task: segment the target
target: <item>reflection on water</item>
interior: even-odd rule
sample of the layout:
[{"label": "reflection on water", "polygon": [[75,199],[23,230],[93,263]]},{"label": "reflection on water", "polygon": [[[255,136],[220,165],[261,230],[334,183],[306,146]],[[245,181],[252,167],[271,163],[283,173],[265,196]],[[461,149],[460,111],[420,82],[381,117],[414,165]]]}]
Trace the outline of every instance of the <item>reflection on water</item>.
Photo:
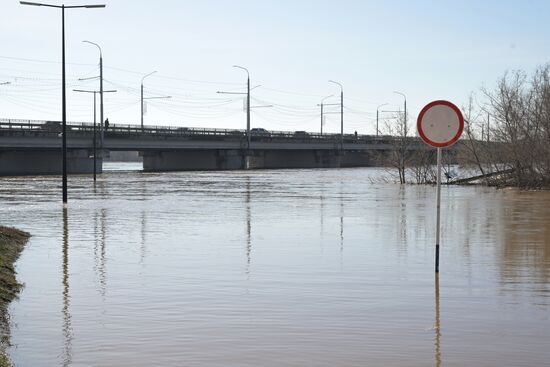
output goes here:
[{"label": "reflection on water", "polygon": [[63,273],[63,279],[62,283],[63,287],[63,306],[62,310],[63,320],[63,327],[64,345],[62,359],[62,366],[70,366],[72,361],[72,343],[73,333],[71,325],[70,303],[69,284],[69,239],[68,216],[67,209],[65,206],[63,209],[63,261],[62,265]]},{"label": "reflection on water", "polygon": [[111,173],[100,176],[94,188],[88,176],[70,176],[69,211],[60,212],[58,179],[52,177],[0,179],[0,199],[10,210],[2,214],[1,224],[14,225],[34,234],[18,263],[18,276],[26,285],[19,300],[11,305],[13,347],[10,354],[18,366],[127,366],[146,365],[179,366],[359,366],[446,366],[545,365],[550,358],[547,346],[550,335],[550,227],[550,193],[447,186],[442,191],[441,279],[433,274],[434,242],[434,187],[376,184],[377,169],[334,169],[243,172]]},{"label": "reflection on water", "polygon": [[251,234],[251,202],[250,181],[250,177],[246,177],[246,190],[245,199],[246,199],[245,203],[246,213],[246,258],[247,262],[246,269],[246,274],[249,275],[250,271],[251,253],[252,249]]},{"label": "reflection on water", "polygon": [[435,273],[435,322],[434,326],[435,334],[435,367],[441,367],[441,337],[440,314],[440,304],[439,281],[439,273]]}]

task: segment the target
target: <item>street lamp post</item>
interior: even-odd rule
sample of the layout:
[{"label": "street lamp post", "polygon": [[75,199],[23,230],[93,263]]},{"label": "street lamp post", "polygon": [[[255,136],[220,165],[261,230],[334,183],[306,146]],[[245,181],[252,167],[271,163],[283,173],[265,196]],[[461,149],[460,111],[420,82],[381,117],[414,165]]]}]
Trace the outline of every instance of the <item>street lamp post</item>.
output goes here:
[{"label": "street lamp post", "polygon": [[394,91],[394,93],[398,94],[404,97],[404,132],[403,130],[404,136],[407,136],[407,114],[407,102],[406,95],[403,93],[398,91]]},{"label": "street lamp post", "polygon": [[100,88],[99,92],[100,98],[100,140],[101,144],[99,145],[103,146],[104,136],[104,128],[103,123],[104,119],[104,115],[103,92],[103,69],[102,54],[102,50],[100,46],[96,43],[90,41],[84,40],[83,43],[88,43],[95,46],[99,49],[100,55],[99,63],[100,69],[100,77],[99,75],[100,83]]},{"label": "street lamp post", "polygon": [[173,98],[170,96],[158,96],[144,97],[144,84],[143,86],[144,79],[153,74],[157,72],[158,71],[154,71],[144,76],[141,81],[141,128],[143,133],[144,127],[144,100],[147,99],[160,99]]},{"label": "street lamp post", "polygon": [[153,74],[157,72],[158,71],[154,71],[142,77],[141,82],[141,128],[143,131],[144,127],[144,84],[143,86],[144,79]]},{"label": "street lamp post", "polygon": [[247,135],[247,147],[249,150],[250,146],[251,139],[250,132],[250,117],[251,119],[250,112],[250,77],[248,69],[244,67],[236,65],[233,65],[233,67],[241,69],[246,71],[247,75],[247,104],[246,102],[247,108],[247,129],[246,127]]},{"label": "street lamp post", "polygon": [[321,100],[321,103],[316,106],[320,106],[320,120],[321,118],[320,125],[320,134],[323,135],[323,124],[324,110],[324,106],[327,105],[338,105],[336,104],[325,104],[324,101],[329,98],[333,96],[334,95],[330,95],[325,97]]},{"label": "street lamp post", "polygon": [[343,150],[343,143],[344,145],[343,136],[343,126],[344,122],[343,105],[344,102],[343,101],[344,96],[343,91],[343,87],[341,83],[331,80],[328,81],[331,83],[333,83],[339,85],[341,90],[340,96],[340,100],[341,112],[340,110],[341,118],[341,150]]},{"label": "street lamp post", "polygon": [[62,15],[62,196],[63,204],[66,205],[68,200],[67,196],[67,153],[66,130],[66,91],[65,58],[65,9],[82,8],[104,8],[106,5],[73,5],[69,6],[61,5],[55,5],[31,2],[24,1],[20,1],[20,4],[25,5],[51,7],[61,9]]},{"label": "street lamp post", "polygon": [[383,103],[385,104],[382,104],[377,107],[376,116],[376,137],[380,136],[379,135],[379,108],[385,106],[389,104],[387,103]]},{"label": "street lamp post", "polygon": [[97,167],[97,144],[96,142],[97,140],[96,135],[97,137],[96,128],[97,124],[96,123],[96,93],[109,93],[116,92],[116,90],[98,91],[82,90],[78,89],[74,89],[72,90],[76,92],[87,93],[93,93],[94,100],[94,104],[93,137],[93,179],[95,183],[96,181]]}]

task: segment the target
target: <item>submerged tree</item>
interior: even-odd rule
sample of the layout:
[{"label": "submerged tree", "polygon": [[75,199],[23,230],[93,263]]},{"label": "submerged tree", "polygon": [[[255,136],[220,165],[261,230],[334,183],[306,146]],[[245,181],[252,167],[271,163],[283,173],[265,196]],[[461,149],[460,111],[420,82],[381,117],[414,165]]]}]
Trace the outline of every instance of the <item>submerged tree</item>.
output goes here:
[{"label": "submerged tree", "polygon": [[[475,166],[482,175],[493,172],[506,172],[486,180],[488,184],[506,186],[510,185],[526,188],[550,187],[550,64],[538,68],[531,77],[522,71],[507,72],[498,82],[494,90],[483,89],[483,93],[487,100],[487,105],[475,112],[471,98],[465,110],[465,137],[461,156],[463,164]],[[491,127],[482,128],[484,114],[491,118]],[[478,137],[481,129],[481,139]]]},{"label": "submerged tree", "polygon": [[388,141],[390,148],[384,155],[383,162],[386,166],[396,169],[401,184],[405,184],[407,182],[406,173],[407,164],[410,157],[410,147],[413,142],[409,135],[410,131],[407,121],[407,116],[403,113],[399,113],[392,119],[385,124],[385,133],[392,137]]}]

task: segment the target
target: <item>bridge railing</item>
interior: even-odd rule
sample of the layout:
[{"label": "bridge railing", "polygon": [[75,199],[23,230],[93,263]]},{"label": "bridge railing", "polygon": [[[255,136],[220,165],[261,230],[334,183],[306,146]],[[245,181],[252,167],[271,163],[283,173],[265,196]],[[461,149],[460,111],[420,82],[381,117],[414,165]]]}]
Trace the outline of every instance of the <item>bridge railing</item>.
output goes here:
[{"label": "bridge railing", "polygon": [[[157,138],[162,136],[178,138],[225,139],[232,140],[239,139],[246,140],[246,131],[237,129],[203,128],[160,126],[149,125],[142,127],[138,125],[122,124],[111,124],[105,130],[105,137],[146,137]],[[323,134],[300,131],[251,131],[251,141],[269,141],[273,140],[282,141],[288,140],[296,142],[321,142],[338,144],[342,141],[340,134],[327,133]],[[0,131],[23,134],[27,132],[39,133],[49,135],[54,134],[59,135],[62,130],[61,121],[55,121],[14,119],[0,119]],[[396,138],[389,136],[381,136],[344,134],[343,139],[346,144],[353,143],[357,144],[374,143],[386,144]],[[85,122],[67,122],[67,135],[92,134],[94,130],[94,124]]]}]

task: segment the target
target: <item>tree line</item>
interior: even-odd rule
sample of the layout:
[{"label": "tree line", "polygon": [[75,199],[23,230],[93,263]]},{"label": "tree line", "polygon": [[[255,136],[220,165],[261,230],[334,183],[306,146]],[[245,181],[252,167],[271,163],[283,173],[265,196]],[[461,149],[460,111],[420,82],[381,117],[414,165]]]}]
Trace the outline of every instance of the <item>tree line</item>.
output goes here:
[{"label": "tree line", "polygon": [[[471,175],[479,175],[479,180],[485,184],[495,186],[510,186],[527,189],[550,188],[550,63],[539,67],[530,75],[520,70],[506,72],[497,82],[493,89],[481,88],[482,104],[477,101],[473,94],[462,108],[465,120],[464,134],[453,150],[446,150],[444,169],[445,177],[450,178],[454,175],[450,164],[458,164],[463,168],[470,169]],[[418,144],[418,140],[411,132],[407,117],[402,114],[394,116],[385,126],[385,133],[396,137],[389,151],[378,157],[381,164],[392,168],[401,183],[433,183],[435,179],[435,149],[410,149],[412,144]]]}]

